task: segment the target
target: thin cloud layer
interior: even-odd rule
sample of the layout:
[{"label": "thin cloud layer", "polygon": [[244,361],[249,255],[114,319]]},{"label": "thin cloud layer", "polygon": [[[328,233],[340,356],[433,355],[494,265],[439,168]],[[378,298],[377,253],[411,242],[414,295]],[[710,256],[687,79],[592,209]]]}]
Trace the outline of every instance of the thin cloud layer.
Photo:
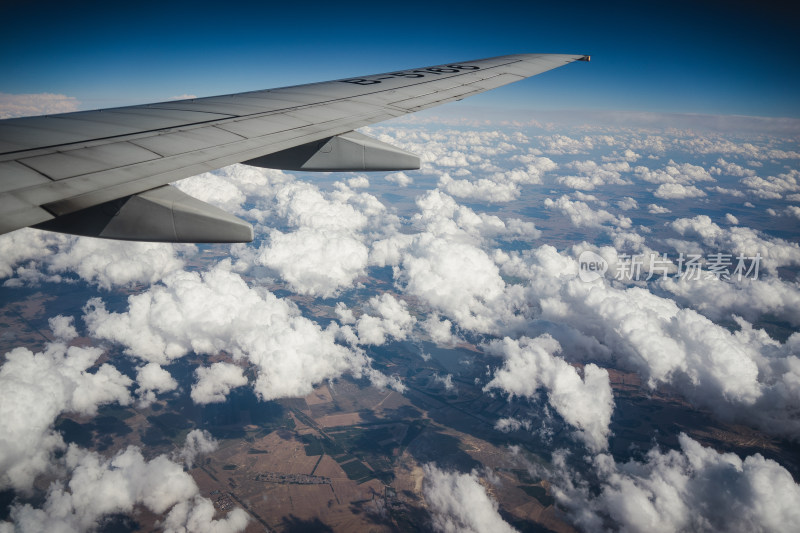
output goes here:
[{"label": "thin cloud layer", "polygon": [[0,119],[5,119],[19,117],[32,116],[73,112],[78,110],[80,103],[76,98],[65,95],[49,93],[19,94],[0,93]]}]

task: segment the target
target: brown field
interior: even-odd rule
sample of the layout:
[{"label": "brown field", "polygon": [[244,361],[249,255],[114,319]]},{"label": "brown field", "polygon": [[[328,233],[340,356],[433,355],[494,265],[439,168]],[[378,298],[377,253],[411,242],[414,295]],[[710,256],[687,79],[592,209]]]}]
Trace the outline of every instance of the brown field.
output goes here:
[{"label": "brown field", "polygon": [[324,416],[317,419],[319,425],[326,428],[341,426],[349,426],[359,424],[363,421],[359,413],[343,413]]},{"label": "brown field", "polygon": [[[296,438],[294,432],[276,431],[252,442],[230,441],[223,443],[220,449],[205,458],[205,464],[191,471],[203,494],[215,501],[221,495],[228,494],[250,513],[253,520],[246,531],[263,531],[266,523],[270,529],[285,530],[299,525],[312,527],[316,519],[338,531],[385,530],[369,517],[369,513],[353,513],[353,506],[363,506],[383,497],[384,485],[375,479],[359,484],[349,479],[341,467],[329,456],[306,456],[303,443]],[[312,474],[330,479],[331,483],[313,484],[298,484],[256,481],[255,476],[263,471],[284,474]],[[268,453],[248,453],[250,449],[265,450]],[[378,509],[382,503],[377,503],[373,506]],[[211,491],[220,491],[212,496]]]},{"label": "brown field", "polygon": [[310,406],[320,404],[328,403],[332,402],[331,392],[326,383],[314,389],[314,391],[305,398],[306,403]]}]

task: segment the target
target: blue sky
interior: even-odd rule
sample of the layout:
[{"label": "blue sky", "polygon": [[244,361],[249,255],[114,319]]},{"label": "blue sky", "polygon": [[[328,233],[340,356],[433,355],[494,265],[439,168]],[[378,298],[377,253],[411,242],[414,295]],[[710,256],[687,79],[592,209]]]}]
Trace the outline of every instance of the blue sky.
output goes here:
[{"label": "blue sky", "polygon": [[593,56],[592,64],[574,64],[529,81],[473,98],[470,104],[547,109],[600,109],[800,117],[800,105],[796,96],[800,74],[796,59],[798,48],[791,26],[797,13],[761,1],[757,7],[741,2],[673,2],[549,3],[385,2],[287,2],[277,7],[268,2],[166,3],[81,3],[80,7],[34,2],[5,2],[2,10],[4,26],[0,41],[0,92],[16,94],[50,92],[76,97],[85,109],[159,100],[183,94],[209,95],[258,89],[519,52],[587,53]]}]

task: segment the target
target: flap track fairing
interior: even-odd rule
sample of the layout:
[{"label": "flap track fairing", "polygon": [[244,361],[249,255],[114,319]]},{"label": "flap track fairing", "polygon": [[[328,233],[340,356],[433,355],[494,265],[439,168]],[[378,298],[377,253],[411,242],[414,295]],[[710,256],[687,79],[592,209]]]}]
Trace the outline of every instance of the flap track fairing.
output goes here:
[{"label": "flap track fairing", "polygon": [[357,132],[353,131],[347,133],[284,150],[246,161],[243,164],[259,167],[284,170],[334,172],[357,171],[384,171],[415,170],[420,168],[420,158],[415,155]]}]

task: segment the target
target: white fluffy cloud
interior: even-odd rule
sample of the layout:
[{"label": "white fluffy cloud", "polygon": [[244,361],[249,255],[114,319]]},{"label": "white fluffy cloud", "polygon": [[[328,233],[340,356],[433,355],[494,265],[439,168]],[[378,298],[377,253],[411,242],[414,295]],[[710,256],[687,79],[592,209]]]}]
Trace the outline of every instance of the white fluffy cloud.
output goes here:
[{"label": "white fluffy cloud", "polygon": [[520,219],[513,218],[505,222],[496,216],[483,213],[478,213],[467,207],[459,204],[451,197],[436,189],[428,192],[417,198],[416,204],[420,211],[411,218],[415,226],[423,232],[456,240],[477,242],[491,239],[495,237],[517,237],[538,238],[541,234],[534,224]]},{"label": "white fluffy cloud", "polygon": [[198,429],[194,429],[186,435],[184,445],[178,455],[187,468],[191,469],[196,459],[201,456],[213,452],[218,449],[219,444],[208,431]]},{"label": "white fluffy cloud", "polygon": [[599,164],[591,160],[585,161],[575,161],[567,165],[567,168],[577,171],[580,174],[559,177],[557,181],[562,184],[573,189],[586,190],[593,190],[599,187],[609,185],[624,185],[632,183],[622,177],[622,172],[629,172],[631,168],[627,161],[613,161]]},{"label": "white fluffy cloud", "polygon": [[588,284],[577,277],[578,267],[576,260],[559,253],[549,245],[529,252],[508,256],[501,265],[503,272],[531,280],[525,289],[527,301],[534,308],[531,319],[561,326],[551,332],[562,344],[577,343],[582,347],[568,355],[585,354],[585,358],[612,359],[614,366],[638,372],[650,386],[669,382],[697,405],[710,408],[721,417],[734,417],[744,420],[771,433],[800,439],[800,425],[791,413],[800,403],[796,382],[800,368],[796,354],[800,337],[792,336],[784,346],[740,319],[738,332],[732,333],[691,309],[682,309],[673,300],[660,297],[642,288],[619,289],[599,280]]},{"label": "white fluffy cloud", "polygon": [[425,476],[423,487],[423,494],[431,512],[435,530],[445,533],[510,533],[516,531],[499,515],[497,502],[490,497],[482,486],[476,473],[464,474],[442,470],[431,464],[426,464],[423,469]]},{"label": "white fluffy cloud", "polygon": [[231,389],[246,385],[248,381],[240,367],[233,364],[222,362],[216,362],[207,367],[200,367],[195,370],[196,381],[191,390],[191,398],[196,404],[223,403]]},{"label": "white fluffy cloud", "polygon": [[631,220],[623,216],[618,217],[603,209],[595,210],[590,207],[587,203],[580,201],[571,201],[568,196],[564,195],[555,200],[548,198],[545,199],[544,204],[547,209],[558,211],[569,218],[573,225],[577,227],[601,227],[606,224],[610,224],[622,228],[629,228],[631,225]]},{"label": "white fluffy cloud", "polygon": [[125,345],[127,354],[144,360],[164,364],[188,353],[213,354],[223,350],[233,355],[235,359],[244,359],[255,365],[259,373],[253,388],[262,400],[291,396],[303,396],[311,392],[313,384],[350,372],[357,375],[368,369],[369,360],[363,353],[337,344],[335,326],[324,330],[302,315],[294,305],[263,289],[248,287],[242,278],[229,270],[229,263],[224,262],[206,273],[180,272],[171,275],[145,292],[128,297],[128,311],[121,313],[108,312],[100,299],[91,300],[87,306],[84,319],[92,335]]},{"label": "white fluffy cloud", "polygon": [[214,173],[205,173],[200,175],[181,180],[175,183],[174,186],[189,195],[202,201],[209,203],[227,211],[239,214],[243,213],[241,207],[246,201],[246,196],[234,180],[231,180],[230,176],[221,176]]},{"label": "white fluffy cloud", "polygon": [[168,371],[164,369],[157,363],[151,362],[138,369],[136,381],[138,385],[137,393],[140,398],[140,405],[147,406],[154,402],[157,394],[175,390],[178,386],[177,382]]},{"label": "white fluffy cloud", "polygon": [[653,193],[653,195],[658,198],[665,199],[683,199],[687,198],[704,197],[708,195],[705,192],[693,185],[686,185],[679,183],[662,183]]},{"label": "white fluffy cloud", "polygon": [[0,369],[0,418],[3,422],[3,430],[0,434],[0,488],[30,489],[36,476],[51,469],[52,453],[65,447],[61,436],[52,429],[58,415],[66,412],[92,416],[100,405],[116,402],[127,405],[130,401],[129,388],[132,381],[108,364],[101,365],[96,370],[92,369],[103,352],[97,348],[68,347],[60,342],[48,344],[42,352],[34,353],[26,348],[16,348],[5,355],[5,361]]},{"label": "white fluffy cloud", "polygon": [[397,185],[401,187],[406,187],[413,183],[413,179],[405,174],[404,172],[397,172],[386,175],[384,179],[389,182]]},{"label": "white fluffy cloud", "polygon": [[576,429],[576,435],[591,450],[596,452],[607,448],[610,422],[614,404],[607,371],[589,363],[583,369],[583,376],[562,358],[556,355],[561,349],[560,344],[547,334],[533,339],[525,337],[515,340],[508,338],[492,341],[488,347],[488,352],[504,356],[503,366],[495,371],[490,381],[483,390],[500,389],[512,395],[531,397],[541,388],[546,389],[549,402],[564,420]]},{"label": "white fluffy cloud", "polygon": [[359,237],[346,233],[302,228],[290,233],[283,233],[275,229],[270,233],[269,244],[263,249],[258,262],[277,271],[295,292],[317,296],[330,297],[335,295],[340,288],[350,286],[359,275],[365,274],[370,251]]},{"label": "white fluffy cloud", "polygon": [[625,197],[617,202],[617,206],[621,209],[624,210],[639,209],[638,202],[634,198],[630,197]]},{"label": "white fluffy cloud", "polygon": [[365,274],[369,259],[369,243],[374,236],[393,232],[397,221],[375,197],[366,193],[357,193],[342,184],[336,191],[324,193],[314,186],[306,183],[289,181],[273,187],[268,205],[269,212],[287,225],[291,231],[270,230],[268,239],[252,260],[245,254],[239,254],[240,261],[268,267],[279,274],[295,292],[316,296],[331,297],[344,287],[350,287],[358,276]]},{"label": "white fluffy cloud", "polygon": [[[65,235],[27,228],[25,228],[0,236],[0,278],[9,278],[15,275],[22,278],[29,277],[33,273],[37,274],[35,281],[40,281],[39,262],[53,254],[58,247],[64,245],[69,238]],[[4,282],[7,286],[10,280]],[[60,282],[60,277],[55,280]]]},{"label": "white fluffy cloud", "polygon": [[204,531],[222,533],[231,533],[244,530],[249,520],[247,513],[239,508],[232,510],[224,519],[213,520],[214,509],[211,501],[201,497],[197,486],[191,476],[179,465],[162,455],[147,462],[138,448],[131,446],[108,459],[71,445],[63,461],[71,475],[68,483],[56,481],[51,485],[41,509],[28,505],[15,505],[11,511],[12,524],[6,523],[6,529],[24,532],[54,531],[76,533],[95,529],[103,517],[112,514],[133,512],[135,505],[143,505],[152,512],[161,515],[168,512],[165,521],[165,530],[169,532]]},{"label": "white fluffy cloud", "polygon": [[681,434],[679,438],[681,450],[663,452],[653,448],[643,462],[616,463],[610,456],[602,454],[594,458],[593,465],[602,487],[599,494],[591,494],[576,472],[569,473],[562,457],[557,456],[555,462],[561,469],[562,479],[553,482],[553,492],[559,502],[565,507],[581,529],[592,531],[605,529],[609,519],[614,528],[623,531],[671,532],[676,531],[715,531],[752,532],[785,531],[790,524],[800,523],[800,485],[796,484],[788,471],[775,462],[756,453],[743,459],[732,453],[718,453]]},{"label": "white fluffy cloud", "polygon": [[664,214],[671,213],[671,210],[665,207],[657,205],[658,204],[649,204],[648,207],[648,212],[651,214]]},{"label": "white fluffy cloud", "polygon": [[488,179],[482,178],[474,181],[463,179],[455,180],[448,174],[443,174],[439,180],[438,187],[451,195],[461,198],[491,203],[505,202],[509,202],[519,197],[520,192],[517,186],[513,183],[501,183]]},{"label": "white fluffy cloud", "polygon": [[690,306],[715,321],[729,321],[734,315],[742,317],[751,322],[755,322],[764,316],[774,316],[795,326],[800,326],[800,284],[774,278],[756,279],[745,278],[740,281],[730,282],[712,277],[703,276],[699,279],[687,280],[683,278],[667,277],[657,280],[656,286],[673,294],[675,299]]},{"label": "white fluffy cloud", "polygon": [[417,297],[432,308],[454,319],[462,327],[473,330],[486,332],[495,329],[495,324],[503,318],[496,313],[495,304],[502,297],[505,286],[497,267],[486,253],[473,245],[423,233],[415,237],[403,253],[400,266],[396,273],[396,277],[406,293]]},{"label": "white fluffy cloud", "polygon": [[779,267],[790,265],[800,265],[800,246],[796,243],[789,242],[778,238],[770,238],[755,230],[745,227],[738,227],[722,228],[711,220],[707,215],[699,215],[692,218],[681,218],[673,221],[670,226],[681,235],[699,237],[703,243],[723,252],[752,257],[759,253],[761,260],[760,266],[768,271],[773,272]]},{"label": "white fluffy cloud", "polygon": [[388,292],[369,300],[365,307],[365,313],[357,320],[356,327],[360,343],[364,344],[381,345],[387,341],[387,337],[391,336],[396,340],[404,340],[411,332],[416,320],[408,311],[406,302],[397,299]]},{"label": "white fluffy cloud", "polygon": [[43,281],[61,282],[65,274],[74,273],[84,280],[105,289],[115,287],[154,283],[169,273],[183,268],[186,258],[196,253],[196,246],[159,243],[126,242],[82,237],[77,237],[31,229],[22,229],[0,237],[0,277],[11,277],[4,284],[13,286],[28,283],[39,283]]},{"label": "white fluffy cloud", "polygon": [[538,138],[541,144],[545,153],[557,155],[586,153],[594,148],[595,144],[591,138],[587,136],[578,139],[561,134],[555,134],[550,136],[545,136]]},{"label": "white fluffy cloud", "polygon": [[432,342],[438,345],[449,346],[455,343],[457,339],[452,332],[452,322],[447,319],[441,319],[436,313],[432,313],[422,324],[422,327],[426,333],[430,336]]},{"label": "white fluffy cloud", "polygon": [[748,193],[763,199],[780,199],[785,195],[791,193],[795,193],[800,190],[800,170],[792,168],[788,172],[765,178],[754,176],[745,177],[740,181],[749,189]]},{"label": "white fluffy cloud", "polygon": [[690,185],[697,182],[712,182],[716,181],[703,167],[686,163],[678,164],[671,160],[663,169],[652,170],[644,166],[637,166],[634,170],[635,175],[640,179],[650,183],[663,185]]}]

